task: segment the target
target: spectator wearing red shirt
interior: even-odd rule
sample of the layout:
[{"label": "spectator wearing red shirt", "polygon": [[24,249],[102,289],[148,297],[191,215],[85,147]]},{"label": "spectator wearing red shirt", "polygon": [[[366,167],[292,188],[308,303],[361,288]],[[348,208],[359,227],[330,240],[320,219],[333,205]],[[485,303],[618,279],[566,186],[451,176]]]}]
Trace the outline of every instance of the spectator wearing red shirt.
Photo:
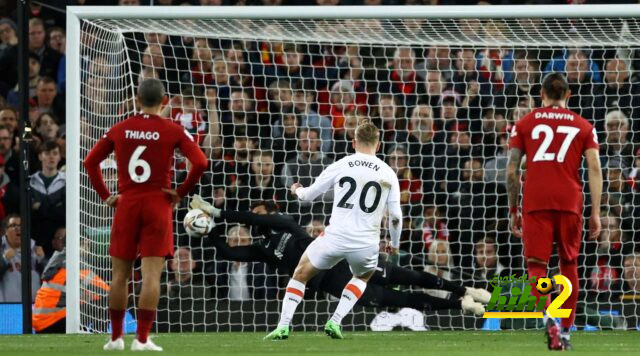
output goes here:
[{"label": "spectator wearing red shirt", "polygon": [[192,136],[198,144],[202,143],[207,133],[207,122],[204,118],[201,112],[202,110],[201,104],[197,97],[194,93],[192,88],[190,86],[183,88],[182,95],[176,95],[171,99],[171,103],[163,108],[163,110],[160,115],[165,117],[169,116],[173,121],[181,125]]},{"label": "spectator wearing red shirt", "polygon": [[397,47],[394,52],[393,59],[388,65],[388,70],[379,72],[381,75],[378,79],[379,84],[378,88],[378,92],[385,93],[393,93],[400,106],[409,110],[416,105],[418,89],[417,73],[415,67],[415,51],[409,47]]},{"label": "spectator wearing red shirt", "polygon": [[355,92],[352,81],[341,80],[333,84],[330,91],[331,92],[330,101],[331,108],[329,114],[334,132],[342,132],[344,129],[344,118],[346,112],[351,112],[357,109],[355,102]]},{"label": "spectator wearing red shirt", "polygon": [[496,48],[486,48],[479,51],[477,55],[478,63],[479,61],[478,67],[482,77],[493,84],[496,91],[501,91],[504,89],[505,79],[504,65],[507,57],[511,56],[511,50]]},{"label": "spectator wearing red shirt", "polygon": [[448,240],[450,235],[445,218],[441,211],[435,206],[431,205],[424,208],[422,221],[416,220],[417,223],[415,228],[420,235],[420,240],[423,244],[419,244],[423,251],[429,251],[430,248],[434,240]]},{"label": "spectator wearing red shirt", "polygon": [[625,257],[624,262],[623,278],[625,283],[626,289],[633,293],[640,293],[640,254],[636,253],[633,253]]}]

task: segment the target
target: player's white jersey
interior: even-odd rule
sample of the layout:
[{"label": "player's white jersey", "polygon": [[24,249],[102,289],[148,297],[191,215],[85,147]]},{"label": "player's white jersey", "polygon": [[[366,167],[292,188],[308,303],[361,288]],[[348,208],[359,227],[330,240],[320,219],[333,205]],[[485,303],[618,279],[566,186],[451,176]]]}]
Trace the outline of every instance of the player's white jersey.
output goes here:
[{"label": "player's white jersey", "polygon": [[320,194],[325,192],[333,186],[334,192],[333,207],[329,226],[325,230],[326,235],[338,237],[348,246],[354,248],[359,248],[379,243],[380,237],[380,225],[387,206],[394,217],[401,220],[399,183],[396,174],[386,163],[375,156],[361,153],[356,153],[331,164],[325,169],[309,188],[299,188],[296,192],[300,200],[312,200]]}]

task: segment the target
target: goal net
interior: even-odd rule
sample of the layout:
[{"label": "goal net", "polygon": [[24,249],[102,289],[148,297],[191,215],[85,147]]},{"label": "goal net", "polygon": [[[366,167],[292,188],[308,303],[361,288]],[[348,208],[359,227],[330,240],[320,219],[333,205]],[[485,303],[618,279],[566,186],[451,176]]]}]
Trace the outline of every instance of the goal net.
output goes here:
[{"label": "goal net", "polygon": [[[602,233],[597,240],[583,242],[579,263],[580,290],[576,324],[579,328],[636,328],[638,311],[634,292],[640,290],[640,256],[637,251],[636,151],[640,114],[636,74],[640,34],[638,17],[578,15],[596,13],[598,8],[558,7],[572,17],[551,17],[538,7],[528,7],[535,16],[510,7],[434,8],[384,8],[362,19],[362,7],[333,11],[308,8],[308,12],[323,11],[312,20],[273,11],[259,19],[249,8],[223,18],[215,9],[150,8],[112,9],[80,19],[71,58],[70,102],[70,158],[69,174],[79,185],[70,197],[70,235],[70,268],[75,271],[90,270],[109,282],[110,261],[107,252],[112,211],[101,202],[78,163],[107,129],[136,111],[135,92],[140,79],[154,77],[164,81],[170,99],[163,114],[184,126],[196,138],[212,164],[194,191],[220,208],[245,211],[258,200],[275,200],[282,212],[291,215],[315,237],[328,222],[333,196],[329,193],[308,204],[294,201],[286,188],[296,181],[308,186],[326,166],[352,152],[351,141],[358,121],[368,117],[383,130],[380,155],[399,175],[404,216],[399,265],[413,270],[427,271],[464,284],[492,290],[492,278],[526,274],[521,241],[509,233],[505,172],[509,129],[518,119],[540,104],[540,81],[545,72],[559,71],[567,74],[572,93],[568,106],[595,124],[600,141],[604,179]],[[236,262],[224,260],[209,239],[188,238],[181,223],[187,208],[187,199],[175,213],[175,257],[167,262],[155,331],[262,331],[276,324],[287,278],[286,273],[260,262]],[[462,315],[460,311],[417,312],[357,307],[345,321],[346,330],[387,330],[394,327],[444,329],[540,328],[540,320],[510,319],[494,321]],[[72,330],[108,331],[107,299],[92,297],[91,285],[70,283]],[[315,330],[329,318],[338,300],[323,292],[306,298],[293,322],[296,330]],[[220,222],[217,228],[232,247],[260,242],[250,227]],[[116,166],[108,159],[101,166],[112,191],[116,190]],[[186,175],[186,161],[178,154],[175,158],[174,182],[180,183]],[[449,297],[446,292],[399,285],[398,289]],[[137,299],[141,277],[137,268],[129,288]],[[555,252],[549,275],[559,274]],[[585,215],[590,208],[587,194]]]}]

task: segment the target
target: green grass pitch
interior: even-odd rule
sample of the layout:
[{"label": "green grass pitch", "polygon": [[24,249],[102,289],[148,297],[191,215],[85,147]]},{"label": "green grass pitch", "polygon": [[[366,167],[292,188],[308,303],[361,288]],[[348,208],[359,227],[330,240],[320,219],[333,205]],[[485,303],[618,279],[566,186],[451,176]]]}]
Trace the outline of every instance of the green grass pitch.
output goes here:
[{"label": "green grass pitch", "polygon": [[[262,341],[263,333],[205,333],[165,334],[155,335],[154,339],[158,345],[163,346],[167,355],[286,355],[291,356],[307,354],[322,355],[426,355],[430,354],[439,355],[465,354],[484,355],[524,355],[548,353],[542,331],[515,331],[486,332],[458,331],[454,332],[434,331],[425,332],[391,332],[387,333],[363,332],[347,332],[345,340],[332,340],[322,333],[306,332],[293,332],[287,341]],[[101,350],[106,339],[107,335],[30,335],[28,336],[0,336],[0,355],[84,355],[109,354]],[[606,354],[611,355],[640,354],[640,331],[607,331],[605,332],[573,332],[572,339],[576,354]],[[130,346],[133,336],[128,334],[125,339],[127,348]]]}]

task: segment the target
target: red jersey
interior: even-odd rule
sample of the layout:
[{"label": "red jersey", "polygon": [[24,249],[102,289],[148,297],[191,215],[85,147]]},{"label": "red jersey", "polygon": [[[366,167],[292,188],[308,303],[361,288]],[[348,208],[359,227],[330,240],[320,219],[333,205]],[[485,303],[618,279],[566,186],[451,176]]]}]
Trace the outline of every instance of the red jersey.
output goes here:
[{"label": "red jersey", "polygon": [[207,160],[203,153],[194,141],[192,136],[181,126],[157,115],[145,114],[137,114],[113,126],[97,143],[89,153],[84,162],[88,174],[93,187],[103,200],[108,198],[110,194],[102,178],[99,165],[111,152],[115,151],[118,175],[118,189],[120,194],[149,192],[171,187],[171,182],[174,150],[178,147],[191,163],[191,169],[185,181],[176,189],[179,195],[184,196],[194,187],[207,167]]},{"label": "red jersey", "polygon": [[171,112],[171,117],[174,122],[180,125],[186,129],[195,139],[198,144],[201,144],[206,134],[207,128],[207,122],[205,118],[203,118],[199,111],[195,111],[195,113],[184,113],[181,108],[173,108]]},{"label": "red jersey", "polygon": [[584,152],[588,149],[598,149],[598,142],[595,130],[589,122],[577,114],[565,108],[554,106],[537,109],[528,114],[515,124],[511,132],[509,146],[521,150],[526,156],[526,172],[523,193],[523,209],[525,213],[541,210],[556,210],[573,212],[582,216],[583,206],[582,179],[578,176]]}]

